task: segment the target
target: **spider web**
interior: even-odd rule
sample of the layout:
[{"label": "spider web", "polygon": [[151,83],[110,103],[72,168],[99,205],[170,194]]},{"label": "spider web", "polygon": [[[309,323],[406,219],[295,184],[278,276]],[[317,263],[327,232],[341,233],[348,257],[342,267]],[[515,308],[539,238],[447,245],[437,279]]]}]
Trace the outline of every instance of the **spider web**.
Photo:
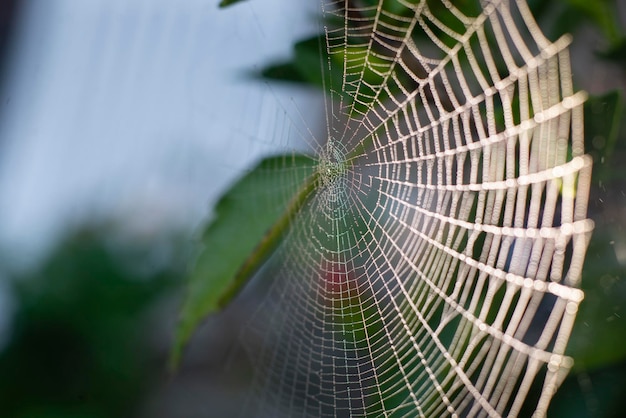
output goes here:
[{"label": "spider web", "polygon": [[445,0],[419,1],[325,1],[322,5],[328,59],[320,67],[327,74],[339,66],[344,76],[339,80],[326,76],[327,138],[317,144],[319,186],[293,220],[293,227],[273,262],[271,286],[247,332],[264,342],[252,355],[256,369],[253,395],[244,416],[466,416],[545,416],[551,398],[573,363],[564,353],[583,293],[578,288],[585,251],[593,225],[586,217],[591,162],[583,153],[582,105],[586,95],[573,91],[566,37],[551,42],[543,36],[524,1],[449,2]]}]

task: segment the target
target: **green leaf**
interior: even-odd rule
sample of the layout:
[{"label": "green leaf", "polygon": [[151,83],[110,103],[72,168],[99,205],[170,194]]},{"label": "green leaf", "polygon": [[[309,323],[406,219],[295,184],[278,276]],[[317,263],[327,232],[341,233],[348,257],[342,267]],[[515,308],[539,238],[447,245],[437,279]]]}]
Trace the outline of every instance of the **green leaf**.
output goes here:
[{"label": "green leaf", "polygon": [[264,78],[285,81],[306,83],[320,87],[325,87],[327,91],[333,88],[338,91],[342,83],[342,62],[335,62],[330,72],[328,70],[322,75],[322,67],[319,63],[327,63],[329,58],[325,44],[325,34],[319,34],[297,42],[294,47],[293,59],[289,62],[283,62],[271,64],[260,71],[260,75]]},{"label": "green leaf", "polygon": [[317,183],[315,171],[316,163],[312,158],[301,155],[285,155],[265,159],[230,188],[217,203],[213,220],[207,225],[202,238],[202,246],[190,275],[188,294],[183,306],[172,355],[173,366],[177,364],[183,347],[204,318],[224,307],[259,269],[281,242],[293,218],[313,191]]},{"label": "green leaf", "polygon": [[227,7],[234,4],[238,3],[245,0],[223,0],[219,3],[219,7],[222,8]]},{"label": "green leaf", "polygon": [[[299,83],[307,83],[309,82],[301,73],[296,66],[292,63],[280,63],[276,64],[272,64],[268,66],[261,70],[260,75],[262,78],[281,81],[285,81]],[[258,76],[258,74],[254,74],[254,76]]]},{"label": "green leaf", "polygon": [[[347,53],[353,61],[351,64],[353,72],[361,73],[354,68],[361,68],[363,73],[358,76],[363,79],[358,92],[353,92],[359,99],[356,106],[361,112],[366,112],[370,103],[376,98],[383,101],[389,94],[381,87],[372,88],[368,86],[383,86],[384,77],[377,72],[386,72],[392,64],[370,53],[367,44],[348,45],[345,52],[339,51],[329,56],[324,34],[319,34],[295,43],[293,58],[290,62],[282,62],[271,64],[260,71],[260,76],[264,78],[284,81],[305,83],[323,88],[327,91],[343,94],[348,102],[353,102],[354,98],[342,91],[344,59]],[[400,91],[397,85],[387,83],[389,91],[396,93]],[[332,63],[330,69],[326,66],[328,62]],[[405,77],[399,73],[397,77]]]}]

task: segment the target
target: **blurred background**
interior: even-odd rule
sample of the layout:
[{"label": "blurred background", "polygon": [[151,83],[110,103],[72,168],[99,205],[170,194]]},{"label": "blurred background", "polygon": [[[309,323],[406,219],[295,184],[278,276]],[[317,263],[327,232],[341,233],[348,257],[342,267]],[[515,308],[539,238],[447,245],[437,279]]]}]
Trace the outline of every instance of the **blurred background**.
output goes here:
[{"label": "blurred background", "polygon": [[178,374],[168,374],[167,361],[197,229],[210,215],[213,202],[246,169],[263,156],[296,146],[280,129],[289,124],[281,119],[285,106],[302,108],[314,119],[323,112],[321,95],[310,86],[268,86],[251,75],[267,60],[289,58],[295,40],[317,32],[315,1],[258,0],[221,11],[214,0],[28,0],[0,1],[0,417],[191,417],[228,416],[219,405],[234,408],[224,380],[210,377],[223,368],[223,350],[236,335],[215,337],[211,327],[196,351],[190,350]]},{"label": "blurred background", "polygon": [[[167,361],[197,230],[210,215],[212,204],[242,172],[264,155],[301,147],[291,129],[300,126],[299,113],[304,113],[313,131],[323,126],[322,92],[288,74],[279,82],[262,79],[263,69],[290,60],[295,42],[318,34],[316,0],[250,0],[220,11],[215,0],[1,0],[0,5],[0,415],[4,417],[196,417],[231,416],[243,400],[242,388],[249,377],[237,330],[250,313],[229,308],[219,317],[208,320],[191,344],[178,373],[168,373]],[[622,1],[537,0],[529,2],[551,40],[566,32],[573,33],[572,58],[576,86],[591,93],[586,109],[586,142],[595,162],[590,216],[597,223],[583,279],[586,294],[570,346],[577,366],[557,395],[550,416],[575,417],[623,417],[626,395],[626,220],[626,127],[619,122],[626,116],[623,99],[626,83],[626,5]]]}]

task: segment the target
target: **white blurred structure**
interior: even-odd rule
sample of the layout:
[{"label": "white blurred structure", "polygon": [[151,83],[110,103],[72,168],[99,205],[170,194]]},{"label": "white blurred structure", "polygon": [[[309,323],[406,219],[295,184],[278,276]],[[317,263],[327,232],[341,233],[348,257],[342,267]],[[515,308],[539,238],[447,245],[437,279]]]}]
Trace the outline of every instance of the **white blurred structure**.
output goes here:
[{"label": "white blurred structure", "polygon": [[285,148],[285,139],[264,137],[275,129],[275,117],[292,98],[300,109],[307,107],[306,113],[322,114],[321,98],[308,91],[275,84],[269,87],[248,74],[273,60],[289,59],[294,41],[317,32],[314,3],[305,1],[251,0],[220,11],[217,0],[38,0],[25,2],[4,88],[2,119],[0,126],[0,243],[6,258],[29,258],[47,248],[68,224],[108,214],[128,215],[140,230],[168,225],[192,227],[207,214],[211,202],[248,166],[262,155]]}]

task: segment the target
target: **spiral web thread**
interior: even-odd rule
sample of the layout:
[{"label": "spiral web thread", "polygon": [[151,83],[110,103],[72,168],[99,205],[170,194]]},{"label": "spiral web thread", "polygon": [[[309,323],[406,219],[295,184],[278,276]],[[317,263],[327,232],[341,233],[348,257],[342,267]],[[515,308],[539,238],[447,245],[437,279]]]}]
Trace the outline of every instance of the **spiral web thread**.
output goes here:
[{"label": "spiral web thread", "polygon": [[422,417],[545,416],[550,400],[573,363],[564,353],[583,292],[578,288],[584,256],[593,225],[586,215],[591,169],[589,157],[583,156],[582,93],[573,91],[566,37],[550,42],[541,33],[524,1],[486,1],[458,9],[449,1],[362,1],[327,1],[323,3],[328,61],[320,63],[324,71],[339,65],[344,70],[340,85],[327,77],[327,140],[317,147],[319,186],[293,220],[293,226],[277,257],[268,293],[247,332],[264,342],[251,355],[255,363],[254,393],[244,416],[395,416]]}]

